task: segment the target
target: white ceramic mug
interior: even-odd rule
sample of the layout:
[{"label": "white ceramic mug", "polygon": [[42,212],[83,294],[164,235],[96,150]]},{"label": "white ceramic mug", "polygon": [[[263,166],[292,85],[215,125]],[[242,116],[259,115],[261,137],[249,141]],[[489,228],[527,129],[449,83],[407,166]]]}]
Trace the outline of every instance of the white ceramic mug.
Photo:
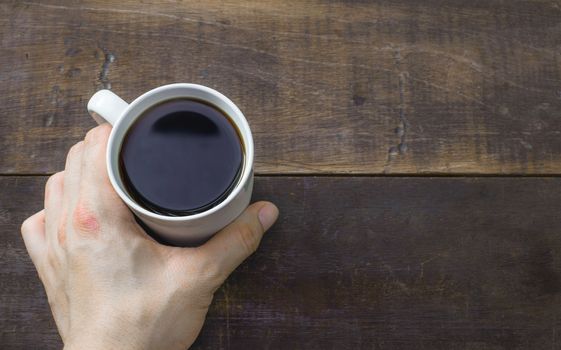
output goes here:
[{"label": "white ceramic mug", "polygon": [[[178,83],[159,87],[145,93],[129,104],[109,90],[101,90],[94,94],[89,101],[87,107],[89,112],[98,123],[109,122],[113,127],[108,144],[106,157],[108,176],[115,190],[121,198],[140,220],[153,230],[166,242],[176,245],[190,245],[199,243],[207,239],[231,222],[242,213],[249,204],[253,186],[253,170],[254,148],[252,134],[247,121],[240,109],[229,99],[220,93],[210,88],[196,84]],[[245,152],[242,174],[234,188],[224,201],[206,211],[188,216],[167,216],[152,212],[139,205],[127,192],[122,180],[119,168],[119,159],[122,142],[128,130],[138,117],[150,107],[161,102],[176,98],[192,98],[205,101],[217,107],[229,116],[240,132]]]}]

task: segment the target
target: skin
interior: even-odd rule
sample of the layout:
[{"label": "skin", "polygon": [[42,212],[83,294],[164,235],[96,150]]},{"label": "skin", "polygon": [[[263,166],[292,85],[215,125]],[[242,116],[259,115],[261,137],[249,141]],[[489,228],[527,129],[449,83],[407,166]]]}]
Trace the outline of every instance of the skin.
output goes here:
[{"label": "skin", "polygon": [[111,129],[108,125],[102,125],[89,131],[85,139],[72,147],[67,157],[65,170],[50,177],[46,185],[44,209],[27,219],[21,229],[25,245],[43,283],[56,324],[66,349],[185,349],[193,343],[201,329],[214,293],[234,269],[257,249],[264,232],[271,227],[278,217],[278,209],[270,202],[255,202],[235,221],[202,246],[194,248],[182,248],[160,245],[147,235],[135,221],[133,215],[114,191],[107,176],[105,162],[106,145]]}]

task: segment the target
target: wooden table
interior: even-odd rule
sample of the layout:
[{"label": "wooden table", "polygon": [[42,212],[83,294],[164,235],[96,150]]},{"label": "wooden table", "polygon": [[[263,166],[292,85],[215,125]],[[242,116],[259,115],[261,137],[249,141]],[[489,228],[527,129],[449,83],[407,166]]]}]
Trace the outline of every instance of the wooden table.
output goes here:
[{"label": "wooden table", "polygon": [[251,123],[256,146],[255,199],[271,199],[281,207],[280,221],[265,238],[259,251],[236,271],[217,294],[195,349],[561,349],[561,3],[557,0],[482,1],[394,0],[366,1],[291,0],[231,1],[119,1],[5,0],[0,3],[0,326],[0,347],[8,349],[56,349],[61,347],[43,290],[20,237],[19,226],[24,218],[42,208],[43,187],[48,176],[62,168],[66,151],[95,125],[85,110],[86,100],[98,89],[109,88],[129,100],[154,87],[171,82],[198,82],[223,92],[242,108]]}]

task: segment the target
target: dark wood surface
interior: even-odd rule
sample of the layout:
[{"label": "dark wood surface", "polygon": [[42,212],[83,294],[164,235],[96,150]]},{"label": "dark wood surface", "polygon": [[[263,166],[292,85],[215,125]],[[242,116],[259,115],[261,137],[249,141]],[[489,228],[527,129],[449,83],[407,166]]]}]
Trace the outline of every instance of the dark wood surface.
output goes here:
[{"label": "dark wood surface", "polygon": [[4,1],[0,3],[0,32],[2,49],[0,61],[0,148],[0,173],[51,173],[62,167],[65,152],[94,124],[85,111],[86,100],[100,87],[111,88],[129,101],[153,87],[172,82],[197,82],[217,89],[233,99],[245,112],[254,131],[257,148],[256,171],[261,174],[280,173],[470,173],[561,174],[561,25],[561,6],[558,1],[383,0],[379,1],[163,1]]},{"label": "dark wood surface", "polygon": [[464,350],[561,349],[561,58],[561,3],[557,1],[464,1],[460,0],[300,1],[131,1],[0,0],[0,329],[0,349],[58,349],[61,345],[42,288],[19,236],[20,221],[40,208],[46,175],[62,169],[67,149],[95,125],[84,109],[90,95],[108,87],[129,101],[151,88],[171,82],[197,82],[225,92],[245,113],[253,129],[256,148],[256,199],[270,199],[279,205],[282,217],[258,250],[219,290],[195,349],[460,349]]},{"label": "dark wood surface", "polygon": [[[561,179],[489,178],[365,178],[329,177],[257,177],[254,199],[274,198],[282,212],[280,221],[266,236],[258,252],[239,268],[217,293],[206,323],[195,349],[556,349],[561,345],[561,200]],[[41,207],[44,177],[1,177],[0,191],[13,199],[0,204],[0,226],[2,233],[0,264],[1,268],[0,339],[3,347],[22,349],[55,349],[61,346],[41,286],[18,233],[18,222]]]}]

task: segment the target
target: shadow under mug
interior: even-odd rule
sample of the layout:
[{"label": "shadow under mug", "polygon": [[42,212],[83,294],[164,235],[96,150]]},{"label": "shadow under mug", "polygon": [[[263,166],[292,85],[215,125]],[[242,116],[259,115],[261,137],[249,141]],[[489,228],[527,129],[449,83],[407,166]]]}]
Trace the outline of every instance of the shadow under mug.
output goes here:
[{"label": "shadow under mug", "polygon": [[[89,112],[98,123],[108,122],[113,126],[108,143],[106,160],[108,175],[112,185],[119,196],[140,220],[143,224],[156,233],[159,240],[165,243],[179,246],[196,245],[205,241],[240,215],[250,203],[253,186],[253,171],[254,149],[252,134],[248,123],[242,112],[232,101],[222,94],[210,88],[201,85],[184,83],[177,83],[159,87],[145,93],[128,104],[110,90],[101,90],[94,94],[89,101],[87,107]],[[119,167],[119,158],[122,143],[128,130],[141,115],[150,107],[161,102],[176,98],[191,98],[205,101],[217,107],[228,115],[239,131],[244,146],[245,154],[242,173],[236,185],[227,197],[220,203],[204,212],[186,216],[168,216],[152,212],[138,204],[127,192],[122,180]]]}]

